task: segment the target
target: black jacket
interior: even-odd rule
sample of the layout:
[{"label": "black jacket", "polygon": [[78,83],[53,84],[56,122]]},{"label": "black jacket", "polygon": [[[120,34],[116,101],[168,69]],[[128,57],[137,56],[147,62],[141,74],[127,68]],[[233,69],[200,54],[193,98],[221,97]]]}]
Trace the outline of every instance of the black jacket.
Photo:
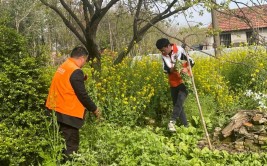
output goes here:
[{"label": "black jacket", "polygon": [[[70,78],[70,82],[72,86],[77,97],[82,104],[87,110],[92,112],[96,110],[97,108],[97,107],[93,101],[91,99],[87,93],[85,88],[84,79],[84,75],[82,70],[81,69],[77,69],[71,74]],[[84,119],[79,118],[67,115],[57,112],[55,112],[57,119],[58,122],[66,124],[79,129],[80,128],[81,128],[84,122]],[[46,110],[47,114],[51,115],[51,110]]]}]

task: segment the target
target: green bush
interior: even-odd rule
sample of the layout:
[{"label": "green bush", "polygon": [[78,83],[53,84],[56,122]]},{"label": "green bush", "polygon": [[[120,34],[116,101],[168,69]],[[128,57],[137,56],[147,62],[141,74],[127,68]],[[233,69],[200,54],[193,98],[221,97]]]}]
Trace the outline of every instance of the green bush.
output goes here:
[{"label": "green bush", "polygon": [[22,57],[25,57],[26,48],[25,46],[26,42],[24,38],[22,36],[18,35],[16,31],[12,29],[8,28],[4,26],[0,26],[0,70],[1,72],[5,71],[2,65],[6,63],[6,61],[12,61],[12,63],[18,65]]},{"label": "green bush", "polygon": [[1,148],[0,153],[0,163],[8,163],[11,165],[25,165],[36,164],[40,158],[38,154],[42,147],[45,143],[43,139],[45,136],[43,125],[43,117],[41,113],[44,107],[44,104],[48,89],[49,81],[50,77],[45,74],[49,71],[44,65],[43,60],[39,61],[38,57],[31,57],[26,51],[27,49],[23,37],[18,34],[13,30],[0,26],[0,71],[1,69],[0,78],[0,104],[1,102],[0,111],[0,125],[1,137],[0,144]]},{"label": "green bush", "polygon": [[[267,87],[267,74],[266,69],[267,63],[266,58],[267,60],[267,53],[265,48],[259,47],[255,47],[248,48],[244,48],[240,50],[225,55],[221,58],[222,66],[221,73],[229,83],[229,89],[233,91],[239,98],[240,108],[253,109],[262,109],[266,110],[267,108],[266,103],[267,105],[267,98],[262,96],[265,96]],[[255,94],[259,97],[252,98],[254,96],[249,94]]]},{"label": "green bush", "polygon": [[[254,47],[249,48],[243,47],[234,51],[223,54],[219,58],[203,57],[195,57],[196,64],[193,69],[193,72],[195,77],[195,81],[200,97],[200,103],[205,107],[206,99],[214,102],[213,106],[209,109],[211,114],[207,113],[204,113],[205,116],[209,116],[212,123],[217,126],[217,125],[222,126],[228,119],[231,116],[240,109],[266,109],[267,100],[266,95],[267,84],[266,80],[267,76],[266,67],[266,62],[267,54],[265,49]],[[194,117],[192,120],[197,122],[199,118]],[[205,111],[204,107],[203,111]]]},{"label": "green bush", "polygon": [[266,61],[267,55],[266,50],[263,49],[259,47],[260,48],[248,48],[244,47],[243,49],[239,49],[235,51],[225,54],[219,59],[221,67],[220,69],[221,73],[224,77],[229,83],[229,89],[234,91],[235,92],[243,92],[249,89],[253,90],[258,90],[260,91],[265,90],[266,86],[266,67],[267,63]]}]

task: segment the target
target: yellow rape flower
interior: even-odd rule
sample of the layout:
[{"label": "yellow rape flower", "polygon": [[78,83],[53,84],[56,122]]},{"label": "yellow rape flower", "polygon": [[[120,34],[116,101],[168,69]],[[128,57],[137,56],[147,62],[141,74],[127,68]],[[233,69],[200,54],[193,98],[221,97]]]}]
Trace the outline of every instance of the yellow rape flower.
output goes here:
[{"label": "yellow rape flower", "polygon": [[97,87],[101,87],[101,83],[97,83]]}]

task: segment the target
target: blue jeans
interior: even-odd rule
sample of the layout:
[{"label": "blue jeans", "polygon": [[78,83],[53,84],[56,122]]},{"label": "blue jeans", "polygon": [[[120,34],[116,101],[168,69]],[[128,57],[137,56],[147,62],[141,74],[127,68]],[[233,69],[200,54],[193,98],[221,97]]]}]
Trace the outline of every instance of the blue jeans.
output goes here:
[{"label": "blue jeans", "polygon": [[172,121],[176,121],[178,117],[179,117],[182,123],[186,128],[188,125],[187,119],[185,114],[183,104],[184,106],[184,102],[187,97],[188,93],[184,84],[180,84],[179,86],[175,87],[171,87],[171,94],[173,102],[173,110],[171,119]]}]

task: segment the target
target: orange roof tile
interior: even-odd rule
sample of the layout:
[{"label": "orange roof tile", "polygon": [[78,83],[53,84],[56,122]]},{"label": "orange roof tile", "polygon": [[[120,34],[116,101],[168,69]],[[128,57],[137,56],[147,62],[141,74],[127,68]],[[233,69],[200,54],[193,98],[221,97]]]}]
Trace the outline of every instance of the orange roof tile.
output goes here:
[{"label": "orange roof tile", "polygon": [[[240,16],[239,18],[235,16],[231,15],[229,15],[218,12],[217,16],[218,18],[219,28],[223,31],[227,31],[242,30],[251,29],[251,27],[256,28],[262,28],[267,27],[267,5],[262,5],[260,6],[246,7],[238,9],[232,9],[231,12],[238,16]],[[249,24],[246,23],[246,19],[243,18],[247,18],[248,21],[249,19]]]}]

